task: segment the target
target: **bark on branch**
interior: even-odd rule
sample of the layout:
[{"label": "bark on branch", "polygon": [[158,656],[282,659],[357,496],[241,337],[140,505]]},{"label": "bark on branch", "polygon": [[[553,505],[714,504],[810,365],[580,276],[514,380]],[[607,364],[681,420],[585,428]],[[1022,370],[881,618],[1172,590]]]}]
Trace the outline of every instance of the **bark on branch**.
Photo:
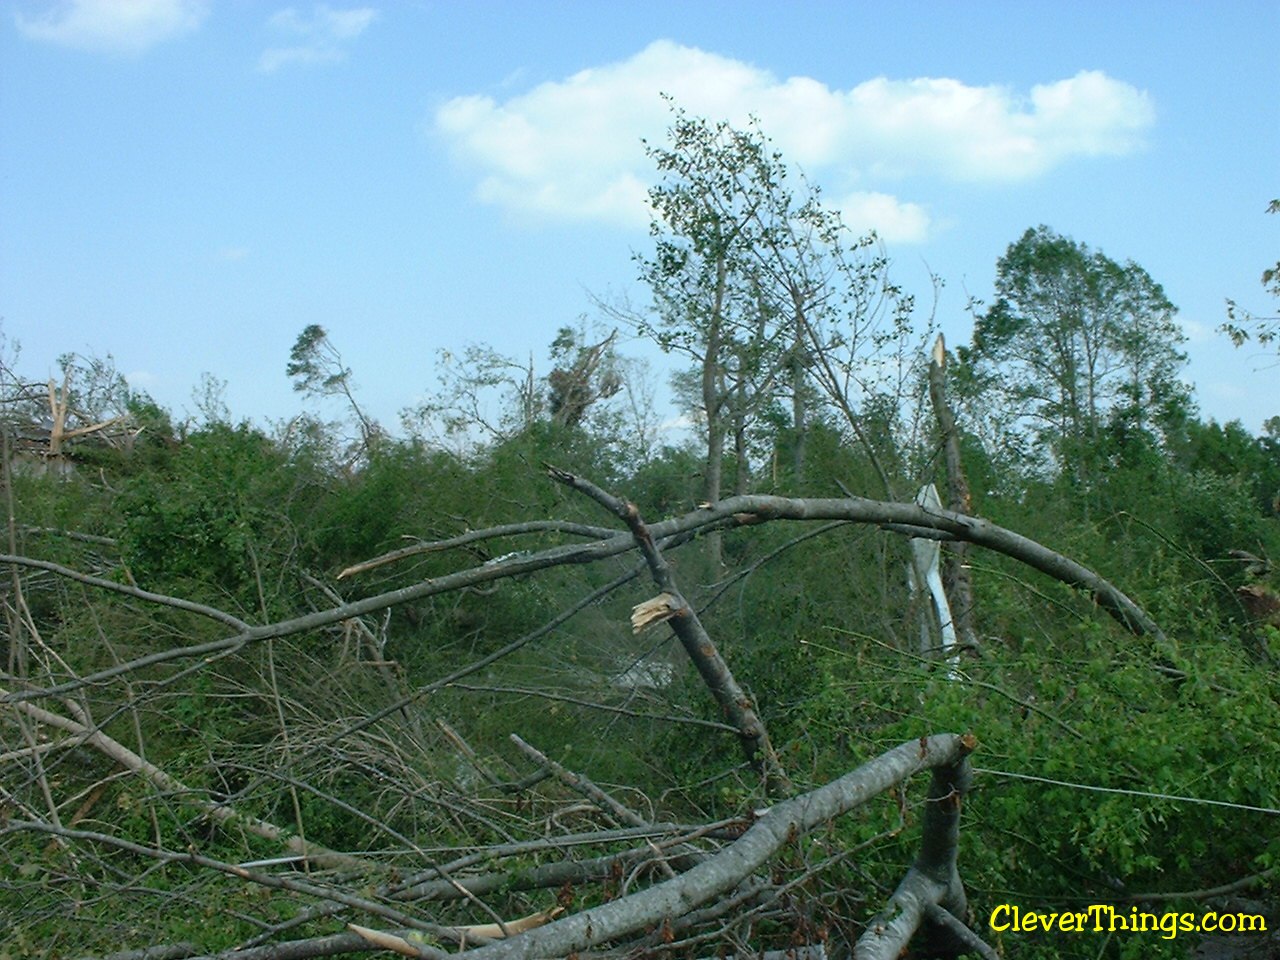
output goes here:
[{"label": "bark on branch", "polygon": [[[837,520],[873,524],[899,533],[910,527],[912,536],[934,536],[971,542],[1015,559],[1049,576],[1085,592],[1132,634],[1151,636],[1161,643],[1168,642],[1157,624],[1139,605],[1094,571],[1026,537],[987,521],[947,510],[925,509],[911,503],[885,502],[858,497],[834,498],[792,498],[762,495],[746,495],[727,498],[684,515],[646,526],[654,544],[713,528],[750,525],[773,520]],[[303,616],[241,630],[232,635],[209,642],[157,652],[58,685],[10,692],[0,697],[2,703],[59,695],[149,666],[180,659],[220,655],[250,643],[309,631],[415,600],[557,566],[590,563],[627,552],[635,547],[634,534],[627,532],[587,543],[562,545],[454,573]],[[21,556],[2,556],[0,562],[45,568],[62,575],[63,569]],[[142,599],[173,606],[173,599],[149,594]],[[106,582],[93,584],[107,589]]]},{"label": "bark on branch", "polygon": [[509,524],[467,532],[444,540],[420,542],[388,552],[368,560],[347,567],[335,576],[338,580],[374,569],[383,565],[425,553],[438,552],[484,540],[543,532],[555,532],[596,539],[611,536],[613,530],[565,521],[548,520]]},{"label": "bark on branch", "polygon": [[[974,949],[994,958],[994,952],[963,924],[967,909],[967,899],[957,866],[960,811],[971,782],[971,770],[965,753],[955,761],[934,767],[924,816],[919,854],[883,910],[872,919],[854,949],[854,960],[893,960],[902,954],[911,938],[927,918],[935,921],[928,930],[933,940],[925,955],[956,955]],[[944,916],[933,907],[942,908]]]},{"label": "bark on branch", "polygon": [[679,876],[631,895],[564,918],[524,934],[463,952],[471,960],[537,960],[570,955],[683,915],[734,889],[768,862],[785,845],[834,818],[865,803],[923,769],[957,766],[976,744],[972,737],[947,734],[925,737],[902,744],[840,778],[813,791],[775,805],[762,815],[738,840]]},{"label": "bark on branch", "polygon": [[635,505],[610,494],[586,479],[547,464],[550,475],[559,482],[586,495],[610,511],[627,525],[648,566],[653,579],[665,598],[666,613],[662,618],[668,622],[727,719],[737,730],[747,757],[765,777],[766,789],[779,795],[790,791],[790,783],[771,744],[767,731],[752,699],[740,686],[706,630],[696,612],[680,592],[671,569]]}]

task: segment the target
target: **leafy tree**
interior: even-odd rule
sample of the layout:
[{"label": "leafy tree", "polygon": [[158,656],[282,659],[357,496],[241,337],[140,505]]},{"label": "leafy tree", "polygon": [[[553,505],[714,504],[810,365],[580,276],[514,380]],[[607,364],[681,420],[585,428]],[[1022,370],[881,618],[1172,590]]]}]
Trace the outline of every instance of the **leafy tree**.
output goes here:
[{"label": "leafy tree", "polygon": [[[626,317],[665,351],[682,353],[694,361],[694,369],[680,376],[676,386],[705,432],[704,500],[714,502],[723,494],[725,463],[734,464],[733,493],[746,493],[749,460],[762,443],[777,438],[778,412],[789,407],[792,436],[787,444],[797,480],[803,473],[807,434],[817,418],[819,399],[834,406],[874,461],[877,453],[863,424],[862,407],[881,387],[880,372],[868,359],[909,330],[912,300],[886,280],[887,261],[873,236],[853,240],[837,212],[823,206],[818,189],[805,182],[793,192],[786,164],[755,121],[744,130],[675,112],[668,145],[647,147],[663,179],[651,190],[653,253],[636,257],[653,300],[653,317]],[[876,463],[885,487],[891,483]]]},{"label": "leafy tree", "polygon": [[358,422],[360,431],[360,448],[356,453],[365,452],[380,434],[379,425],[364,413],[354,396],[351,369],[345,366],[341,355],[329,338],[325,329],[317,324],[310,324],[302,331],[291,350],[286,372],[294,382],[294,390],[312,397],[338,396],[344,399]]},{"label": "leafy tree", "polygon": [[1239,484],[1253,496],[1257,516],[1262,517],[1271,513],[1280,499],[1280,418],[1272,417],[1265,424],[1262,436],[1252,436],[1238,420],[1221,425],[1214,421],[1191,424],[1174,458],[1178,469],[1186,471],[1206,471]]},{"label": "leafy tree", "polygon": [[[1226,333],[1237,347],[1252,339],[1265,347],[1275,343],[1280,348],[1280,316],[1260,316],[1239,307],[1233,299],[1227,299],[1228,320],[1219,329]],[[1280,261],[1262,272],[1261,282],[1265,290],[1273,297],[1280,298]],[[1270,201],[1267,212],[1273,214],[1280,213],[1280,199]]]},{"label": "leafy tree", "polygon": [[[190,434],[157,468],[129,479],[117,494],[118,540],[121,554],[135,579],[154,588],[229,599],[242,611],[255,611],[282,601],[266,594],[259,572],[263,557],[289,553],[297,545],[285,510],[296,498],[297,471],[288,470],[286,456],[266,435],[244,423],[237,426],[214,424]],[[288,591],[278,584],[274,586],[282,595]]]},{"label": "leafy tree", "polygon": [[438,445],[444,442],[462,456],[483,460],[487,454],[523,438],[536,446],[547,440],[554,445],[596,446],[601,454],[616,455],[633,462],[648,459],[654,446],[657,427],[646,367],[641,361],[620,355],[616,349],[616,335],[582,319],[576,326],[562,326],[549,347],[549,373],[540,374],[532,354],[522,361],[482,344],[469,344],[460,355],[444,349],[439,352],[439,389],[424,401],[402,412],[402,422],[412,437]]},{"label": "leafy tree", "polygon": [[545,397],[537,376],[532,355],[524,362],[508,356],[485,344],[470,344],[460,355],[443,349],[438,352],[439,390],[423,402],[402,412],[402,422],[415,437],[429,436],[434,440],[454,437],[464,450],[473,448],[482,441],[500,442],[528,429],[544,415]]},{"label": "leafy tree", "polygon": [[961,387],[979,406],[995,401],[1001,446],[1023,435],[1030,441],[1030,456],[1041,465],[1052,464],[1079,481],[1095,476],[1103,457],[1107,430],[1120,437],[1145,434],[1161,442],[1185,420],[1192,406],[1188,390],[1177,377],[1186,357],[1179,348],[1185,339],[1174,321],[1176,309],[1147,271],[1131,261],[1121,263],[1042,226],[1027,231],[998,261],[994,305],[976,320],[971,348],[962,351]]},{"label": "leafy tree", "polygon": [[714,125],[676,109],[668,147],[646,146],[663,179],[652,191],[654,252],[648,257],[638,257],[642,279],[652,294],[657,321],[639,320],[638,327],[665,351],[681,352],[697,363],[695,408],[706,434],[703,497],[710,503],[721,498],[726,437],[744,437],[750,420],[768,398],[785,363],[776,314],[761,293],[761,276],[753,252],[761,243],[761,224],[771,222],[773,213],[790,205],[781,185],[786,172],[757,127],[739,131],[723,122]]}]

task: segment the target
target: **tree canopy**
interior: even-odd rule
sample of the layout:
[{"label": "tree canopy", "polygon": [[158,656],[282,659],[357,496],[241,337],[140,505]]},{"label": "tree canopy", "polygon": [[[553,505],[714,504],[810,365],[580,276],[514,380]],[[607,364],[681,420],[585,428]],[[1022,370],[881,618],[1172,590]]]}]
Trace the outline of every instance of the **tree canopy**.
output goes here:
[{"label": "tree canopy", "polygon": [[1189,390],[1178,376],[1187,358],[1180,348],[1186,339],[1174,320],[1176,309],[1150,275],[1133,261],[1121,263],[1042,226],[1027,230],[996,263],[995,303],[976,318],[972,343],[961,355],[971,381],[966,387],[997,425],[997,438],[1023,434],[1042,464],[1071,465],[1080,479],[1092,478],[1105,460],[1108,434],[1164,443],[1192,412]]}]

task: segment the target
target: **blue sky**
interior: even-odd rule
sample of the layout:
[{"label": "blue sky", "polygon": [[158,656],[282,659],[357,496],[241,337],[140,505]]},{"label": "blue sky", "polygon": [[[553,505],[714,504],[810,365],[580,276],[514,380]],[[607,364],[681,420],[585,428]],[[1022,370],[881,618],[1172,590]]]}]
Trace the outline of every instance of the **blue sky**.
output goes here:
[{"label": "blue sky", "polygon": [[1115,258],[1141,263],[1179,307],[1203,415],[1243,421],[1252,431],[1280,410],[1280,366],[1217,335],[1227,296],[1272,313],[1258,275],[1280,255],[1280,219],[1263,212],[1280,190],[1279,3],[842,2],[838,3],[399,2],[365,6],[186,0],[21,0],[0,7],[0,310],[5,336],[22,344],[20,370],[44,378],[64,351],[113,356],[130,381],[182,415],[203,372],[228,382],[226,398],[237,417],[284,420],[305,407],[283,373],[291,345],[306,324],[321,323],[353,369],[362,403],[385,424],[435,386],[435,353],[479,342],[542,363],[557,328],[593,312],[592,295],[642,298],[630,254],[646,247],[644,189],[653,178],[639,139],[661,140],[669,116],[658,93],[671,92],[690,112],[741,123],[755,113],[778,145],[855,225],[881,231],[899,282],[924,294],[930,270],[946,282],[937,315],[951,345],[969,338],[966,296],[989,297],[997,258],[1027,228],[1043,223]]}]

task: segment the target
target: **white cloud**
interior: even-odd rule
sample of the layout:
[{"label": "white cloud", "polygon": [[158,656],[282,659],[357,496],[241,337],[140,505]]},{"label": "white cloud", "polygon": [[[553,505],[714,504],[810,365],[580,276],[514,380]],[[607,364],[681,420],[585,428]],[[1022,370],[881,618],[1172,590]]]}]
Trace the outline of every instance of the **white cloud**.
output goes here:
[{"label": "white cloud", "polygon": [[60,0],[42,15],[27,17],[20,13],[15,15],[16,26],[28,38],[80,49],[117,54],[138,54],[163,41],[180,37],[197,29],[208,15],[208,0]]},{"label": "white cloud", "polygon": [[318,64],[339,62],[345,58],[345,53],[337,49],[325,47],[297,46],[295,47],[276,47],[265,50],[259,58],[259,69],[264,72],[273,72],[284,66],[292,64]]},{"label": "white cloud", "polygon": [[488,95],[459,96],[443,104],[434,115],[435,127],[462,161],[477,172],[479,199],[523,212],[573,219],[599,219],[625,224],[646,223],[645,189],[653,173],[638,140],[662,141],[671,116],[659,93],[669,94],[690,113],[742,125],[755,115],[788,160],[847,193],[846,212],[881,224],[882,235],[907,241],[924,239],[930,220],[921,206],[867,190],[868,183],[925,174],[954,180],[1002,182],[1039,176],[1072,157],[1121,154],[1138,148],[1155,115],[1147,94],[1097,71],[1034,87],[1025,97],[1004,86],[971,86],[950,78],[872,79],[847,90],[833,89],[809,76],[783,79],[753,65],[664,40],[653,43],[627,60],[588,69],[500,101]]},{"label": "white cloud", "polygon": [[248,257],[251,251],[247,246],[227,246],[218,250],[216,256],[218,260],[225,262],[237,262],[243,260]]},{"label": "white cloud", "polygon": [[259,70],[271,72],[289,64],[319,64],[339,62],[346,59],[347,53],[344,45],[361,35],[376,18],[377,12],[371,8],[363,7],[340,10],[317,4],[309,16],[301,14],[294,8],[285,8],[272,15],[267,22],[268,27],[276,33],[289,38],[290,44],[268,48],[259,58]]},{"label": "white cloud", "polygon": [[874,229],[881,239],[894,243],[919,243],[927,239],[931,225],[930,217],[924,208],[918,204],[900,201],[894,196],[878,192],[854,192],[834,201],[828,198],[830,205],[839,211],[845,224],[860,234]]}]

